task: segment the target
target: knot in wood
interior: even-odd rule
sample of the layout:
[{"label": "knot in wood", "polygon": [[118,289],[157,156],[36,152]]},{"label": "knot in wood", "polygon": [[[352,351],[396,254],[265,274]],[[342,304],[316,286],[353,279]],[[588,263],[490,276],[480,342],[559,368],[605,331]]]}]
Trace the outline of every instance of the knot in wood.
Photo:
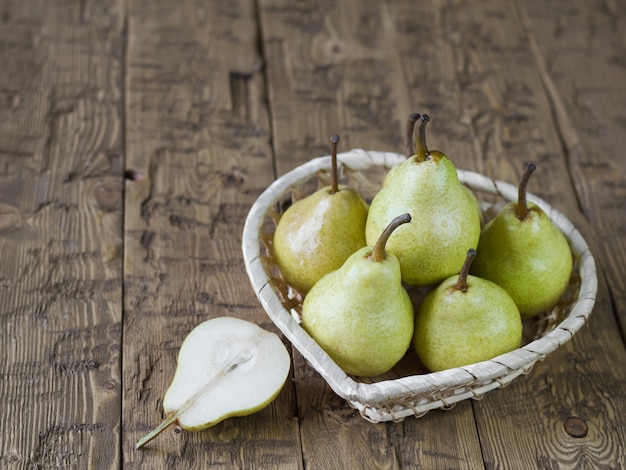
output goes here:
[{"label": "knot in wood", "polygon": [[585,421],[579,417],[573,416],[566,419],[564,423],[564,428],[568,435],[575,438],[581,438],[585,437],[588,433],[588,427]]}]

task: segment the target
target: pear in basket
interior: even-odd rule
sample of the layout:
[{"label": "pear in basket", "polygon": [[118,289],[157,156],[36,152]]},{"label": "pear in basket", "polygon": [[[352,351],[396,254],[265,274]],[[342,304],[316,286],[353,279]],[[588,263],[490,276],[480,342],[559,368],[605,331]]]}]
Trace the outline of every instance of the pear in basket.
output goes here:
[{"label": "pear in basket", "polygon": [[393,254],[386,252],[385,245],[391,233],[399,226],[410,222],[412,216],[405,214],[395,218],[383,232],[374,247],[365,247],[352,254],[341,268],[326,275],[312,288],[304,300],[302,310],[302,326],[328,355],[348,374],[359,376],[375,376],[387,372],[405,355],[413,335],[414,315],[412,303],[407,292],[401,283],[399,262]]},{"label": "pear in basket", "polygon": [[573,261],[570,248],[564,235],[540,207],[526,200],[526,189],[529,178],[536,166],[531,163],[526,166],[519,185],[518,200],[508,203],[498,213],[483,229],[478,247],[479,254],[472,266],[472,272],[496,283],[505,289],[516,303],[523,318],[530,318],[549,309],[556,304],[567,288],[571,274]]},{"label": "pear in basket", "polygon": [[469,268],[476,254],[476,250],[470,249],[460,274],[450,277],[428,293],[418,309],[416,315],[413,345],[418,356],[424,365],[433,372],[462,366],[491,359],[520,347],[522,338],[522,323],[520,314],[513,300],[506,291],[493,282],[474,276],[468,275]]},{"label": "pear in basket", "polygon": [[315,283],[324,275],[339,268],[352,253],[365,246],[365,226],[368,210],[368,206],[357,191],[344,185],[338,185],[336,146],[340,138],[334,134],[331,138],[332,183],[295,203],[287,209],[278,222],[273,241],[274,255],[279,268],[286,281],[304,295],[308,292]]},{"label": "pear in basket", "polygon": [[430,119],[428,115],[418,117],[418,136],[415,154],[399,165],[371,203],[366,226],[366,242],[372,245],[395,214],[409,212],[414,219],[411,223],[399,228],[388,241],[387,249],[399,258],[404,283],[415,286],[424,286],[437,283],[458,272],[458,267],[463,264],[468,247],[476,248],[481,230],[479,214],[475,202],[468,195],[467,190],[460,184],[455,167],[446,155],[439,151],[430,151],[426,145],[425,128]]}]

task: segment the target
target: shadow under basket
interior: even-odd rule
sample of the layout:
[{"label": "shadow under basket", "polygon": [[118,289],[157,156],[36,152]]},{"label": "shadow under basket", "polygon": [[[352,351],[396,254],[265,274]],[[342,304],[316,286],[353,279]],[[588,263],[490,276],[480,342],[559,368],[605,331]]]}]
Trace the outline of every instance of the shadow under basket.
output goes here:
[{"label": "shadow under basket", "polygon": [[[458,402],[469,398],[480,399],[487,392],[506,385],[517,377],[530,371],[535,363],[571,339],[586,321],[594,306],[597,289],[597,277],[594,259],[583,237],[566,217],[532,194],[527,195],[528,200],[540,206],[567,238],[574,258],[574,265],[568,290],[554,308],[524,323],[524,339],[520,348],[489,360],[462,367],[431,373],[423,368],[411,349],[395,368],[381,377],[355,377],[347,375],[321,348],[300,325],[301,295],[289,286],[282,277],[273,257],[272,242],[276,223],[287,206],[330,182],[330,155],[314,159],[296,168],[278,179],[262,193],[250,210],[244,225],[242,247],[246,270],[255,293],[269,317],[291,343],[325,380],[336,394],[349,402],[366,419],[373,422],[400,421],[408,416],[421,416],[431,409],[448,409]],[[337,155],[341,181],[359,191],[366,201],[370,201],[379,189],[389,169],[406,159],[398,153],[356,150]],[[494,180],[473,172],[457,170],[460,182],[471,189],[481,203],[485,217],[490,218],[506,202],[517,199],[518,186]],[[423,291],[415,290],[411,297],[423,295]]]}]

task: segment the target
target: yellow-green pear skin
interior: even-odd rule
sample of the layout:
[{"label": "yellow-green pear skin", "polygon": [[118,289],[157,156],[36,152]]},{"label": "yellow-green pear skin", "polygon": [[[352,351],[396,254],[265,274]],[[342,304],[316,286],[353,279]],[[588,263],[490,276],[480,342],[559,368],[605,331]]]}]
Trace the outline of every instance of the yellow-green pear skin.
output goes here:
[{"label": "yellow-green pear skin", "polygon": [[395,165],[388,170],[387,174],[386,174],[382,184],[383,187],[386,186],[388,182],[392,179],[396,171],[397,171],[398,165]]},{"label": "yellow-green pear skin", "polygon": [[321,278],[305,297],[302,310],[302,325],[311,336],[346,373],[357,376],[377,376],[390,370],[404,355],[409,347],[413,333],[414,313],[410,298],[401,284],[399,263],[396,257],[389,253],[383,262],[369,260],[372,247],[364,247],[352,255],[341,268]]},{"label": "yellow-green pear skin", "polygon": [[471,204],[476,212],[478,216],[481,227],[486,223],[485,216],[480,203],[476,197],[476,196],[472,190],[466,186],[461,185],[465,193],[466,197],[470,200]]},{"label": "yellow-green pear skin", "polygon": [[[466,186],[461,185],[464,191],[466,196],[471,202],[478,215],[481,225],[485,222],[484,214],[481,207],[480,203],[471,189]],[[398,167],[398,165],[391,167],[384,178],[382,186],[385,186],[393,177]]]},{"label": "yellow-green pear skin", "polygon": [[398,228],[387,242],[387,250],[397,256],[400,262],[403,282],[409,285],[420,286],[435,284],[458,272],[459,266],[463,264],[468,247],[476,248],[480,233],[480,219],[474,201],[467,196],[467,191],[459,182],[456,169],[450,160],[440,152],[434,152],[422,162],[415,155],[398,165],[388,180],[374,198],[370,206],[366,227],[366,244],[371,245],[394,216],[407,211],[413,216],[412,222]]},{"label": "yellow-green pear skin", "polygon": [[456,288],[458,276],[452,276],[428,293],[416,312],[415,331],[413,342],[414,349],[424,365],[433,372],[459,367],[487,360],[520,347],[522,338],[522,323],[520,314],[514,302],[504,290],[492,282],[471,275],[467,276],[467,290],[464,292]]},{"label": "yellow-green pear skin", "polygon": [[573,262],[571,251],[564,235],[539,206],[528,202],[528,212],[524,219],[520,220],[517,215],[517,202],[510,202],[491,220],[483,228],[477,250],[478,254],[472,265],[471,272],[476,275],[492,281],[504,288],[514,300],[524,320],[533,317],[553,307],[564,293],[569,283]]},{"label": "yellow-green pear skin", "polygon": [[325,187],[295,203],[287,209],[278,222],[273,241],[274,256],[281,272],[287,282],[304,296],[318,280],[326,274],[339,268],[352,253],[365,246],[365,225],[369,208],[356,190],[340,184],[338,192],[332,193],[330,187]]}]

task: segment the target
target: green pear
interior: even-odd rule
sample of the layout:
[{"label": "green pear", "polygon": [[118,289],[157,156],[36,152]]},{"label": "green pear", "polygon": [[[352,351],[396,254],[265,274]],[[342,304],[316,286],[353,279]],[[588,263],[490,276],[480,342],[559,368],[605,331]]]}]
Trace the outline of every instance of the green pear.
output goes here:
[{"label": "green pear", "polygon": [[419,137],[416,147],[416,154],[400,164],[374,198],[370,206],[366,227],[366,242],[371,245],[378,237],[395,214],[408,212],[413,216],[413,222],[398,229],[388,241],[387,250],[397,256],[400,262],[403,282],[415,286],[424,286],[437,283],[456,273],[465,258],[467,247],[477,247],[481,226],[476,203],[469,198],[467,191],[459,182],[456,169],[447,156],[438,151],[429,151],[426,145],[425,128],[430,118],[425,114],[419,117]]},{"label": "green pear", "polygon": [[514,302],[504,289],[492,282],[468,274],[470,265],[476,254],[476,250],[470,249],[460,274],[456,276],[451,276],[426,295],[416,314],[413,346],[422,363],[433,372],[462,366],[490,359],[496,356],[519,348],[522,340],[522,323],[520,314]]},{"label": "green pear", "polygon": [[265,407],[274,400],[283,387],[290,369],[290,355],[279,337],[253,323],[232,317],[219,317],[201,323],[192,330],[181,345],[176,372],[163,401],[163,408],[167,418],[157,427],[136,443],[136,448],[140,448],[172,424],[177,423],[185,430],[196,431],[212,426],[229,417],[249,415]]},{"label": "green pear", "polygon": [[526,189],[529,178],[536,166],[530,162],[526,167],[519,186],[518,200],[505,205],[492,220],[487,223],[482,231],[478,248],[480,254],[472,266],[472,273],[490,280],[501,286],[511,295],[524,319],[533,317],[549,309],[556,304],[567,288],[571,274],[573,262],[571,251],[564,235],[539,206],[526,201]]},{"label": "green pear", "polygon": [[328,274],[318,281],[305,298],[302,309],[302,325],[311,336],[346,373],[358,376],[375,376],[387,372],[404,356],[410,344],[413,332],[414,313],[411,301],[401,282],[399,262],[394,255],[385,251],[385,245],[391,233],[399,226],[410,221],[410,214],[405,214],[394,219],[381,235],[374,247],[364,247],[349,257],[341,268]]},{"label": "green pear", "polygon": [[303,295],[324,275],[339,268],[352,253],[365,246],[365,224],[369,207],[357,191],[344,185],[338,185],[336,150],[339,136],[331,137],[332,184],[321,189],[290,206],[280,218],[274,236],[273,243],[274,255],[279,269],[286,281]]}]

